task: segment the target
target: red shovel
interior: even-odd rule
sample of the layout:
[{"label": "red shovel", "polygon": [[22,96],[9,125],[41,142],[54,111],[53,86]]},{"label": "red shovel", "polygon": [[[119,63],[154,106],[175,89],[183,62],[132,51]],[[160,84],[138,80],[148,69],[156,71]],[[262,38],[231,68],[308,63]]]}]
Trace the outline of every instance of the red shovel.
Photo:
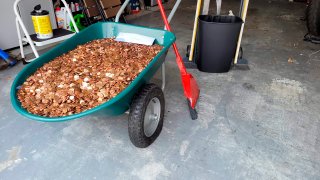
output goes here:
[{"label": "red shovel", "polygon": [[[176,43],[173,43],[174,53],[175,51],[176,57],[176,62],[180,71],[182,82],[183,87],[185,96],[186,96],[190,112],[191,117],[193,120],[197,119],[197,113],[195,107],[198,100],[200,91],[197,83],[194,77],[189,73],[187,71],[183,62],[183,60],[180,54],[176,45]],[[162,0],[157,0],[160,11],[167,30],[171,32],[171,28],[168,21],[162,4]]]}]

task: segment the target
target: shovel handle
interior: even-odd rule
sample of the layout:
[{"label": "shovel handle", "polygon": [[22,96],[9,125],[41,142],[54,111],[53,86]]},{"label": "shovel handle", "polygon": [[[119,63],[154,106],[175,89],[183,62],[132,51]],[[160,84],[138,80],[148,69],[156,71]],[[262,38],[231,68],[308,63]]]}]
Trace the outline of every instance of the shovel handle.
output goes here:
[{"label": "shovel handle", "polygon": [[[176,55],[176,61],[180,70],[181,74],[183,75],[187,74],[187,72],[181,56],[179,53],[176,43],[173,43],[173,48]],[[168,31],[172,32],[170,25],[167,18],[166,14],[164,10],[164,8],[162,4],[162,0],[157,0],[158,4],[161,14],[163,20],[166,28]]]}]

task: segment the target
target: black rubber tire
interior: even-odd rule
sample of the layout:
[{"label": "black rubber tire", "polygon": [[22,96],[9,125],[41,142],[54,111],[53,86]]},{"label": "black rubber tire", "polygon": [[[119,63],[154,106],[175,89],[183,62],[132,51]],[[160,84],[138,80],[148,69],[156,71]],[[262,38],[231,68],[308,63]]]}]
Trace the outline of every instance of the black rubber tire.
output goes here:
[{"label": "black rubber tire", "polygon": [[310,0],[310,4],[308,5],[307,12],[307,16],[306,14],[307,20],[307,24],[308,30],[310,34],[316,36],[320,36],[320,0]]},{"label": "black rubber tire", "polygon": [[[163,126],[163,122],[165,109],[165,102],[164,95],[161,89],[157,85],[153,84],[146,84],[136,95],[133,99],[130,109],[128,124],[128,130],[130,139],[133,144],[137,147],[141,148],[145,148],[152,144],[160,134]],[[144,132],[144,118],[147,106],[151,99],[155,98],[153,97],[157,97],[159,99],[161,108],[159,123],[154,134],[149,137],[146,136]]]}]

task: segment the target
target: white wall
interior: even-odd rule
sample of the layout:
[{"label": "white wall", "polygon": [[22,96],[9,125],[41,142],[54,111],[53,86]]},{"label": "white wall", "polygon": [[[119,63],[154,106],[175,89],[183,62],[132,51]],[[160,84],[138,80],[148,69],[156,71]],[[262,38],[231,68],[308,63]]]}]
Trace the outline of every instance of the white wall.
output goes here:
[{"label": "white wall", "polygon": [[13,11],[13,6],[14,0],[1,0],[0,5],[0,48],[3,49],[7,49],[16,46],[18,46],[18,41],[17,34],[15,26],[15,17]]}]

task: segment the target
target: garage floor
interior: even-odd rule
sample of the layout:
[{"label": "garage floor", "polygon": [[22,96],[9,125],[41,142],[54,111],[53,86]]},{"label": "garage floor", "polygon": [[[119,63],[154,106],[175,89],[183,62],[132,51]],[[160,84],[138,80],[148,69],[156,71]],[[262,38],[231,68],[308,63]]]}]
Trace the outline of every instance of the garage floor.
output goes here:
[{"label": "garage floor", "polygon": [[[199,82],[201,89],[201,96],[198,109],[200,118],[195,121],[190,120],[172,51],[168,54],[167,63],[166,113],[163,131],[153,145],[146,149],[135,148],[129,141],[127,130],[127,115],[113,118],[90,116],[73,121],[58,123],[43,123],[29,120],[21,116],[11,107],[9,93],[11,84],[16,74],[23,68],[21,64],[11,69],[0,71],[0,113],[0,179],[213,179],[320,179],[320,71],[320,46],[301,41],[306,31],[305,23],[299,20],[304,11],[304,3],[290,3],[284,0],[256,0],[251,2],[243,45],[245,56],[250,62],[250,71],[234,70],[225,74],[207,74],[192,70]],[[195,4],[193,0],[184,0],[172,24],[178,39],[178,45],[184,54],[186,45],[190,42]],[[151,25],[155,27],[163,27],[158,13],[152,13],[130,22],[137,24]],[[222,2],[224,14],[230,9],[236,10],[239,6],[237,0],[226,0]]]}]

